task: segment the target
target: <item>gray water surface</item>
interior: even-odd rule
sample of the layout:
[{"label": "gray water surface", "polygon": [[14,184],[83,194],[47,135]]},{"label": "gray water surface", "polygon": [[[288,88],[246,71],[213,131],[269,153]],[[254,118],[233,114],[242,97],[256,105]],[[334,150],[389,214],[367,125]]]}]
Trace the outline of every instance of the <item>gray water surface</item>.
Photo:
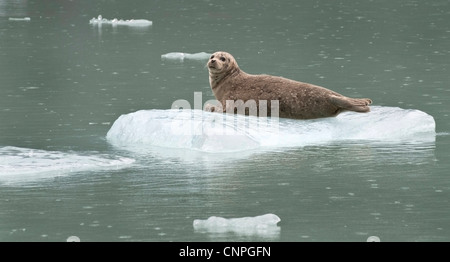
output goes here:
[{"label": "gray water surface", "polygon": [[[450,241],[450,127],[448,102],[450,98],[450,4],[447,0],[425,1],[406,0],[402,1],[232,1],[54,1],[0,0],[0,171],[0,241],[64,241],[72,235],[84,241],[366,241],[369,236],[377,236],[383,241]],[[163,60],[160,56],[171,52],[212,53],[218,50],[227,51],[234,55],[242,69],[248,73],[277,75],[323,86],[348,96],[372,98],[375,106],[420,110],[432,116],[436,124],[436,136],[429,142],[360,141],[333,141],[322,144],[223,154],[200,152],[195,150],[153,147],[138,151],[112,145],[105,137],[118,116],[140,110],[169,109],[175,100],[184,99],[194,103],[194,92],[202,92],[203,101],[214,98],[209,86],[206,60]],[[279,230],[253,231],[199,231],[194,229],[192,221],[213,216],[228,218],[252,217],[271,213],[280,217]],[[109,19],[144,19],[152,21],[152,26],[89,25],[89,20],[99,15]]]}]

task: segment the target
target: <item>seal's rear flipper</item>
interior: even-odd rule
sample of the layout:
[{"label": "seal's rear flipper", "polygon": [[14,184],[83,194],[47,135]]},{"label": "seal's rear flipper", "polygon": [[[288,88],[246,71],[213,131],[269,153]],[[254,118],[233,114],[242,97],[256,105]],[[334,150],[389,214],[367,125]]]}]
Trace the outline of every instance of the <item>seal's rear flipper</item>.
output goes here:
[{"label": "seal's rear flipper", "polygon": [[342,96],[332,96],[331,98],[330,96],[330,101],[335,105],[344,110],[346,110],[358,112],[367,112],[371,111],[369,106],[372,102],[372,100],[367,98],[357,99],[350,98]]}]

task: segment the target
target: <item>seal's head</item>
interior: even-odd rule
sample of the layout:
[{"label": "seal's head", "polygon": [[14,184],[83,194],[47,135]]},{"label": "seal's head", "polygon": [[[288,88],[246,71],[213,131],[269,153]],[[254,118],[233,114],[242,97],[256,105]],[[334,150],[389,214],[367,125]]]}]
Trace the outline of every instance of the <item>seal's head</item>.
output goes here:
[{"label": "seal's head", "polygon": [[210,75],[222,75],[232,73],[235,71],[239,71],[239,68],[236,61],[232,55],[226,52],[220,51],[212,54],[207,64],[208,69],[210,73]]}]

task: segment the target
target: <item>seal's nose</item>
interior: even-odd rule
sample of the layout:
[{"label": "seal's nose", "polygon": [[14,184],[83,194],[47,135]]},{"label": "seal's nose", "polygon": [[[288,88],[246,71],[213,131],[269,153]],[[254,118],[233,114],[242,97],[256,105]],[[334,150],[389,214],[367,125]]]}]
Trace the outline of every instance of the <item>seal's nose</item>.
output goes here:
[{"label": "seal's nose", "polygon": [[213,58],[211,61],[212,64],[216,62],[215,58],[214,60]]}]

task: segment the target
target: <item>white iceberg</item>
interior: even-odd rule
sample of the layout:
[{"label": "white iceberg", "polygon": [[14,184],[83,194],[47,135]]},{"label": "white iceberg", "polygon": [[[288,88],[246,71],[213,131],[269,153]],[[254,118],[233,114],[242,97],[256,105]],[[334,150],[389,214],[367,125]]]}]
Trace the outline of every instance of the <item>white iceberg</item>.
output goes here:
[{"label": "white iceberg", "polygon": [[259,149],[286,148],[307,146],[349,141],[354,142],[407,143],[435,142],[435,122],[433,117],[421,111],[417,110],[389,107],[371,106],[371,112],[364,114],[352,112],[345,112],[334,118],[325,118],[313,120],[299,120],[271,118],[261,118],[248,116],[212,113],[199,110],[143,110],[120,116],[107,133],[107,140],[114,145],[128,148],[132,147],[142,149],[154,147],[189,149],[204,152],[218,152],[223,153]]},{"label": "white iceberg", "polygon": [[185,60],[198,60],[196,61],[208,60],[211,55],[211,53],[202,52],[196,53],[188,53],[176,52],[173,52],[169,53],[161,55],[161,59],[164,60],[170,60],[175,61],[182,62]]},{"label": "white iceberg", "polygon": [[111,20],[105,19],[100,14],[97,18],[93,18],[88,22],[93,25],[98,25],[100,26],[104,24],[108,24],[114,26],[120,25],[121,26],[128,26],[143,27],[150,26],[152,25],[152,21],[147,20],[143,19],[133,19],[127,20],[117,19],[115,18]]},{"label": "white iceberg", "polygon": [[277,215],[273,214],[266,214],[259,216],[251,217],[231,218],[227,218],[212,216],[205,220],[197,219],[194,220],[193,223],[194,230],[198,232],[217,233],[223,233],[232,232],[240,235],[244,235],[251,236],[249,235],[273,236],[279,234],[280,228],[276,225],[281,219]]},{"label": "white iceberg", "polygon": [[68,153],[57,151],[51,151],[8,146],[4,147],[0,147],[0,182],[15,182],[32,181],[41,178],[47,178],[69,173],[76,172],[96,170],[115,169],[119,169],[127,166],[135,162],[134,159],[118,156],[90,153],[76,153],[72,152]]}]

